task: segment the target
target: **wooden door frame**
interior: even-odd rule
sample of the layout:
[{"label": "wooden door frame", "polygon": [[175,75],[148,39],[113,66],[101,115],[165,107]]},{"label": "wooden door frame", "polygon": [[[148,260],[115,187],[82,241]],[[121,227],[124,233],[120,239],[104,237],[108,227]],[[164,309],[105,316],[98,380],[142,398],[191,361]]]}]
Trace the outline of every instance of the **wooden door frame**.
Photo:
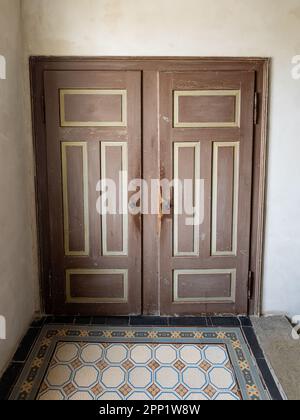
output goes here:
[{"label": "wooden door frame", "polygon": [[[152,57],[56,57],[34,56],[30,58],[30,69],[33,137],[35,160],[35,179],[39,264],[39,271],[42,311],[48,314],[52,314],[51,301],[52,292],[51,283],[48,208],[46,142],[44,89],[44,71],[71,70],[137,70],[142,72],[143,110],[143,146],[142,159],[143,173],[148,175],[146,180],[160,177],[159,152],[159,128],[158,114],[159,72],[168,71],[256,71],[256,82],[257,104],[255,112],[253,174],[252,218],[251,229],[250,266],[249,286],[250,292],[248,313],[257,315],[261,314],[261,301],[265,208],[265,196],[267,149],[269,78],[270,58],[260,58]],[[146,215],[143,218],[143,301],[144,315],[159,315],[159,284],[152,279],[159,276],[159,235],[157,231],[156,216]],[[149,240],[151,232],[156,232],[155,240]],[[152,160],[147,159],[150,153],[154,156]]]}]

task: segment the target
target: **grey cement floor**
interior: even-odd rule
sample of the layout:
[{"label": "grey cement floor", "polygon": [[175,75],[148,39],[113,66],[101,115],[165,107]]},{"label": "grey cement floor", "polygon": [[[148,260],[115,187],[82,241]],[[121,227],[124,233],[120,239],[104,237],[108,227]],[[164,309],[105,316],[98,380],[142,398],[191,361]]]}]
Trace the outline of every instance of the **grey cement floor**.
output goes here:
[{"label": "grey cement floor", "polygon": [[292,327],[289,321],[284,317],[275,316],[275,317],[252,318],[253,325],[259,341],[271,368],[274,372],[288,400],[300,400],[300,340],[294,340],[292,337]]}]

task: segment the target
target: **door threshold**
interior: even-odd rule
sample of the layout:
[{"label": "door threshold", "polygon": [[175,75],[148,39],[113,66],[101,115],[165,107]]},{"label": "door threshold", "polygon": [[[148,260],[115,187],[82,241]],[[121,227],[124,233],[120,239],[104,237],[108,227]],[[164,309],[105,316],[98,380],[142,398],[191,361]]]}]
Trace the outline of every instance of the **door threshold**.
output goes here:
[{"label": "door threshold", "polygon": [[220,315],[218,316],[182,316],[178,317],[164,316],[109,316],[105,317],[95,316],[46,316],[35,319],[31,325],[31,328],[41,328],[45,325],[51,324],[66,325],[96,325],[119,326],[193,326],[212,327],[224,326],[231,327],[252,327],[251,319],[247,316]]}]

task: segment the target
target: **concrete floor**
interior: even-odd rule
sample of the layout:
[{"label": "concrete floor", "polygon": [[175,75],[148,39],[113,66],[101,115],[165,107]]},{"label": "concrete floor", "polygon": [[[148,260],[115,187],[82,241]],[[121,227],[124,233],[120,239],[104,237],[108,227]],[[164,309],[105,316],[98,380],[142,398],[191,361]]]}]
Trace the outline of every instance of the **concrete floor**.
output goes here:
[{"label": "concrete floor", "polygon": [[288,400],[300,400],[300,340],[296,340],[292,338],[292,327],[288,320],[284,317],[274,316],[276,317],[252,318],[253,325],[259,341],[271,368],[279,382]]}]

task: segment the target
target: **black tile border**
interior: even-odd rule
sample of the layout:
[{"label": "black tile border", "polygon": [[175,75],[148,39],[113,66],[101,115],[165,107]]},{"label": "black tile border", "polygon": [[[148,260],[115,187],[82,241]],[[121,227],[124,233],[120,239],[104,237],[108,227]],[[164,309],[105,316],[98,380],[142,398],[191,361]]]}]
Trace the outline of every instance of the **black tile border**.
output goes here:
[{"label": "black tile border", "polygon": [[64,316],[60,317],[54,316],[49,316],[44,319],[44,325],[53,324],[73,324],[74,322],[75,317],[69,316]]},{"label": "black tile border", "polygon": [[24,366],[25,366],[25,363],[11,363],[5,372],[0,380],[0,401],[8,400],[8,399],[13,388],[16,383],[18,378],[22,371]]},{"label": "black tile border", "polygon": [[239,316],[238,318],[242,326],[243,328],[243,326],[248,327],[253,327],[253,326],[252,322],[250,318],[246,316]]},{"label": "black tile border", "polygon": [[132,316],[134,317],[130,317],[130,326],[169,326],[169,319],[168,317],[150,316]]},{"label": "black tile border", "polygon": [[217,317],[210,317],[208,318],[209,324],[210,326],[217,327],[240,327],[241,325],[240,321],[238,317],[223,317],[219,316]]},{"label": "black tile border", "polygon": [[272,400],[283,400],[283,399],[260,346],[253,328],[250,318],[245,316],[212,316],[190,317],[175,317],[141,316],[101,317],[68,316],[47,316],[33,321],[28,331],[15,354],[12,362],[0,380],[0,400],[8,399],[10,393],[15,383],[23,368],[33,346],[40,332],[44,325],[90,325],[123,326],[133,327],[142,326],[148,326],[193,327],[240,327],[257,364],[264,382],[271,396]]},{"label": "black tile border", "polygon": [[13,357],[12,361],[15,362],[25,362],[27,359],[31,351],[33,346],[36,341],[40,331],[40,328],[29,328],[28,332],[26,333]]},{"label": "black tile border", "polygon": [[279,390],[274,378],[271,372],[267,362],[265,359],[257,359],[257,364],[262,375],[265,383],[271,396],[272,400],[278,401],[282,401],[284,399],[283,398],[280,391]]},{"label": "black tile border", "polygon": [[86,326],[91,325],[92,317],[84,316],[77,316],[79,317],[74,317],[74,324],[78,326],[79,325],[84,325]]},{"label": "black tile border", "polygon": [[149,316],[118,316],[114,317],[96,316],[48,316],[32,321],[31,328],[41,328],[45,325],[52,324],[57,324],[86,325],[129,326],[200,326],[229,327],[253,327],[250,318],[245,316],[201,316],[195,317],[189,316],[171,317]]},{"label": "black tile border", "polygon": [[92,317],[91,324],[94,325],[105,325],[106,323],[106,318],[102,316],[103,317],[99,316],[94,316],[96,317]]},{"label": "black tile border", "polygon": [[208,318],[206,317],[180,317],[176,318],[169,318],[169,325],[173,327],[180,326],[184,327],[185,326],[192,326],[207,327],[208,325]]},{"label": "black tile border", "polygon": [[272,400],[279,401],[283,401],[284,399],[276,383],[273,375],[266,360],[262,349],[259,343],[253,327],[246,326],[242,326],[242,329],[244,336],[255,359],[260,372],[267,389],[268,390]]},{"label": "black tile border", "polygon": [[44,326],[46,319],[46,317],[41,317],[43,318],[38,318],[33,320],[30,326],[32,328],[42,328]]},{"label": "black tile border", "polygon": [[130,324],[130,317],[128,316],[118,316],[116,317],[106,317],[105,321],[105,325],[110,326],[129,326]]},{"label": "black tile border", "polygon": [[257,337],[254,331],[253,327],[242,327],[242,331],[244,332],[244,336],[245,336],[249,344],[253,354],[256,359],[265,359],[264,354],[258,342]]}]

